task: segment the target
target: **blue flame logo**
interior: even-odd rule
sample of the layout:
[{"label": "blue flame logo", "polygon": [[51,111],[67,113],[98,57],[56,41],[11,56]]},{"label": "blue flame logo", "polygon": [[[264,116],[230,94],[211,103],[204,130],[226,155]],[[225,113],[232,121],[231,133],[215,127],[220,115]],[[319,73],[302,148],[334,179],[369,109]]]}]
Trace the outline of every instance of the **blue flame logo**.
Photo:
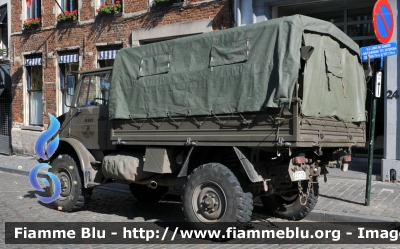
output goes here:
[{"label": "blue flame logo", "polygon": [[54,153],[58,146],[59,142],[59,135],[56,136],[54,140],[49,142],[47,145],[47,157],[45,154],[44,148],[46,141],[47,141],[59,131],[60,125],[59,121],[52,115],[49,112],[50,121],[50,125],[47,131],[43,132],[38,138],[35,144],[35,148],[34,149],[36,154],[41,158],[45,160],[49,159]]},{"label": "blue flame logo", "polygon": [[[47,160],[53,155],[57,148],[59,143],[59,134],[51,141],[47,143],[46,152],[45,147],[47,141],[51,139],[58,131],[60,127],[60,123],[54,116],[49,113],[50,120],[50,124],[48,129],[40,135],[36,141],[34,149],[37,155],[44,160]],[[50,197],[43,197],[35,193],[35,195],[41,202],[46,203],[50,203],[57,199],[61,192],[61,185],[59,180],[56,175],[50,172],[45,172],[51,179],[53,183],[54,189],[54,194]],[[29,175],[29,179],[32,187],[39,191],[44,192],[43,188],[39,184],[37,180],[37,175],[40,168],[45,167],[51,168],[51,166],[46,163],[41,163],[32,169]],[[50,184],[46,178],[42,178],[42,182],[48,187],[50,187]]]}]

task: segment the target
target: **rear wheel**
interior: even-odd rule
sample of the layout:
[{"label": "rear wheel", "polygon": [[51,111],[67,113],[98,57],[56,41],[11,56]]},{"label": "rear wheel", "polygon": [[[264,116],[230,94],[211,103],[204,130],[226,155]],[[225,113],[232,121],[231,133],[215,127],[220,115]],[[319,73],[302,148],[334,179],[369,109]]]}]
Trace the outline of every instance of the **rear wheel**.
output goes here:
[{"label": "rear wheel", "polygon": [[234,223],[239,226],[244,226],[250,221],[253,208],[253,203],[252,194],[244,192],[242,185],[232,171],[225,166],[217,163],[213,163],[200,166],[194,170],[188,178],[184,188],[184,192],[182,196],[182,201],[184,214],[187,221],[192,222],[199,228],[215,228],[224,222]]},{"label": "rear wheel", "polygon": [[[81,180],[80,173],[77,162],[74,158],[68,155],[61,155],[53,160],[51,164],[49,171],[57,176],[60,181],[61,185],[61,191],[60,195],[53,203],[58,210],[63,211],[76,211],[82,208],[90,199],[92,192],[93,188],[85,189]],[[48,190],[51,196],[53,193],[53,184],[50,184]]]},{"label": "rear wheel", "polygon": [[[272,195],[264,197],[261,197],[263,205],[266,210],[268,214],[279,218],[291,220],[300,220],[307,216],[314,208],[318,200],[318,184],[316,183],[311,186],[307,201],[304,206],[300,202],[300,196],[298,188],[296,182],[294,187],[291,192],[290,190],[283,194],[277,195]],[[302,187],[302,191],[306,192],[308,185],[308,181],[304,181],[301,183]],[[301,201],[304,202],[304,200]]]},{"label": "rear wheel", "polygon": [[154,189],[150,188],[145,185],[143,185],[131,183],[130,185],[130,189],[133,196],[137,199],[142,202],[154,203],[158,202],[165,196],[169,189],[168,187],[164,186],[158,186],[158,187]]}]

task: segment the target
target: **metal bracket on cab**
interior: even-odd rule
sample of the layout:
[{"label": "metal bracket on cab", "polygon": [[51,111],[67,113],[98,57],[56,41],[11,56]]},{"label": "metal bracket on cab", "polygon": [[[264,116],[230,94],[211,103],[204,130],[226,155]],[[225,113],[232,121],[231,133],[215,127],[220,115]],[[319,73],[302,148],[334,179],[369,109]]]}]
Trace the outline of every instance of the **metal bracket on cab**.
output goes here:
[{"label": "metal bracket on cab", "polygon": [[292,153],[291,144],[290,142],[284,142],[284,139],[281,137],[279,137],[277,143],[276,141],[277,149],[277,154],[279,157],[281,153],[286,154],[288,154],[290,157]]},{"label": "metal bracket on cab", "polygon": [[197,145],[197,142],[196,141],[192,141],[190,137],[188,137],[185,143],[185,145],[189,146],[193,146]]},{"label": "metal bracket on cab", "polygon": [[124,141],[122,141],[121,137],[118,137],[117,142],[117,144],[126,144],[126,142]]}]

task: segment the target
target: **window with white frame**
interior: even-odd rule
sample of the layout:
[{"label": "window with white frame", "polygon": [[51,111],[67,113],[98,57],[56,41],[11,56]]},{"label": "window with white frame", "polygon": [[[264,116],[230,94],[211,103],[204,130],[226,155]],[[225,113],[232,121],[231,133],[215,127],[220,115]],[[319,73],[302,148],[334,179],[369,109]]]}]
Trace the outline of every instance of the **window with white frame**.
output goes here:
[{"label": "window with white frame", "polygon": [[26,0],[26,19],[35,18],[41,18],[41,0]]},{"label": "window with white frame", "polygon": [[69,18],[75,18],[72,20],[77,20],[78,10],[78,0],[56,0],[56,5],[57,21],[62,20],[62,16],[65,16]]},{"label": "window with white frame", "polygon": [[70,71],[75,77],[75,82],[77,82],[77,75],[78,77],[77,71],[79,71],[79,59],[78,50],[73,52],[63,53],[60,52],[58,62],[59,62],[60,78],[60,89],[62,93],[62,112],[64,113],[68,111],[71,104],[72,100],[75,90],[75,86],[73,82],[69,81],[67,76]]},{"label": "window with white frame", "polygon": [[65,12],[68,11],[70,12],[78,9],[78,0],[57,0],[58,5],[59,9],[59,13]]},{"label": "window with white frame", "polygon": [[38,56],[34,57],[27,57],[25,65],[26,65],[26,75],[27,89],[29,97],[29,125],[34,126],[43,126],[43,107],[42,88],[43,84],[42,63],[42,58]]},{"label": "window with white frame", "polygon": [[98,58],[97,56],[98,62],[98,66],[101,68],[106,67],[113,66],[114,60],[116,56],[116,55],[122,47],[123,46],[99,46],[101,47],[97,47],[98,53]]},{"label": "window with white frame", "polygon": [[[100,68],[113,66],[113,65],[116,55],[122,47],[120,46],[103,46],[97,48],[98,52],[98,65]],[[101,93],[104,98],[108,100],[109,96],[110,84],[104,77],[100,77],[100,87]]]},{"label": "window with white frame", "polygon": [[122,11],[123,1],[121,0],[97,0],[96,9],[97,14],[107,13],[111,13],[115,14],[123,12]]}]

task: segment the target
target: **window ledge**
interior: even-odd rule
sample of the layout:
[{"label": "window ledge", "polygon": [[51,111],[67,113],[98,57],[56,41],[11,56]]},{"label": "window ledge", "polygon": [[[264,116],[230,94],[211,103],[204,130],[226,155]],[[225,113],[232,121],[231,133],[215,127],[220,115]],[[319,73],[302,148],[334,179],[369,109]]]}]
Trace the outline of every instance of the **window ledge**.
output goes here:
[{"label": "window ledge", "polygon": [[63,51],[74,50],[80,49],[80,46],[70,46],[68,47],[58,47],[55,49],[57,52],[61,51],[65,52]]},{"label": "window ledge", "polygon": [[22,55],[26,56],[27,55],[32,55],[39,54],[43,53],[43,50],[38,50],[34,51],[22,52]]},{"label": "window ledge", "polygon": [[43,131],[43,127],[41,126],[23,126],[22,125],[21,130],[26,130],[39,131]]}]

